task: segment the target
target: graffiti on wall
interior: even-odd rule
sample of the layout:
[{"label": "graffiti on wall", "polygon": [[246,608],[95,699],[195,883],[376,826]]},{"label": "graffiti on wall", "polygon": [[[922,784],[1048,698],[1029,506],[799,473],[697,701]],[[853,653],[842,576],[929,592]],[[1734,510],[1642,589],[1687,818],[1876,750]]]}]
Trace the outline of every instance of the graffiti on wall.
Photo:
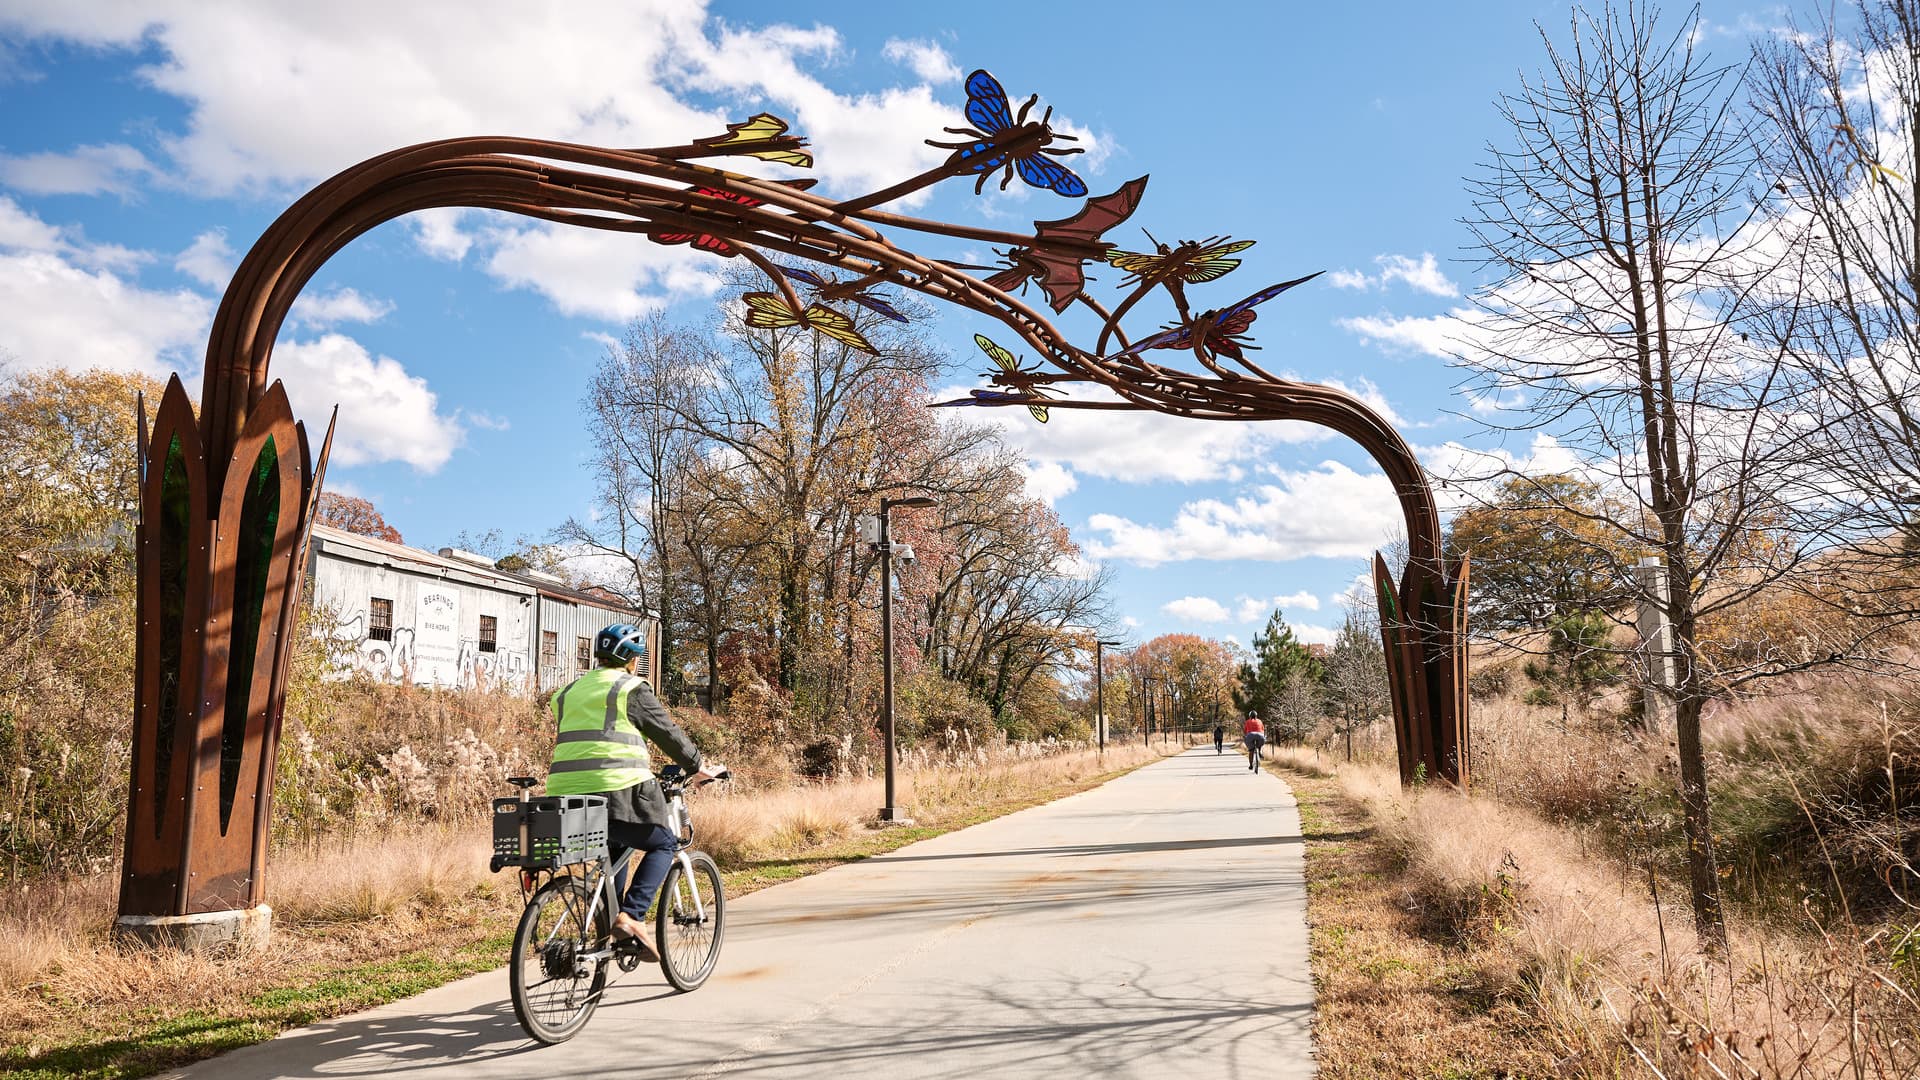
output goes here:
[{"label": "graffiti on wall", "polygon": [[459,650],[459,673],[460,685],[471,687],[502,687],[518,691],[526,690],[530,685],[531,667],[529,654],[523,650],[497,648],[490,652],[482,651],[477,638],[462,638]]},{"label": "graffiti on wall", "polygon": [[[430,635],[421,633],[419,626],[393,625],[386,640],[369,636],[369,614],[363,609],[334,619],[331,631],[321,630],[331,640],[330,657],[342,677],[356,671],[382,680],[474,689],[503,688],[522,692],[530,686],[531,660],[527,650],[513,648],[510,642],[497,642],[495,651],[482,651],[479,638],[447,633],[456,624],[449,619],[438,620]],[[431,610],[424,599],[419,606],[423,613]],[[452,611],[457,614],[457,599]]]}]

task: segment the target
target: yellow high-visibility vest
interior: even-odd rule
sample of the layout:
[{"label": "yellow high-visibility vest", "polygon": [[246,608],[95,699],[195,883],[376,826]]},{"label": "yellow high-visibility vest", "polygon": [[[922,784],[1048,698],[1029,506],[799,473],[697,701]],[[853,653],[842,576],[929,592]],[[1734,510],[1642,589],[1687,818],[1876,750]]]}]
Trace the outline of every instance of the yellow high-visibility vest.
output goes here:
[{"label": "yellow high-visibility vest", "polygon": [[621,667],[602,667],[584,674],[554,696],[552,710],[559,728],[546,788],[548,795],[563,795],[613,792],[630,788],[651,778],[650,757],[644,737],[628,716],[628,696],[645,682]]}]

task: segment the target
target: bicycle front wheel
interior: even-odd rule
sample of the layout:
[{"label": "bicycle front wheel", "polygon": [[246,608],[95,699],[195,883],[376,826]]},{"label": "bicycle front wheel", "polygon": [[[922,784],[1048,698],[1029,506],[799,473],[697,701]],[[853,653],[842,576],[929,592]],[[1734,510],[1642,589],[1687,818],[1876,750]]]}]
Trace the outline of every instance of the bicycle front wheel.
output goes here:
[{"label": "bicycle front wheel", "polygon": [[724,892],[717,865],[705,852],[687,852],[692,871],[690,876],[677,857],[662,885],[655,918],[656,939],[664,974],[677,991],[693,991],[705,982],[716,966],[724,935]]},{"label": "bicycle front wheel", "polygon": [[603,910],[588,918],[594,894],[578,877],[563,875],[554,878],[535,893],[521,917],[511,950],[510,971],[512,1001],[516,1017],[531,1037],[545,1045],[567,1041],[583,1027],[599,1003],[606,982],[607,960],[584,960],[585,954],[598,949],[610,931],[610,920]]}]

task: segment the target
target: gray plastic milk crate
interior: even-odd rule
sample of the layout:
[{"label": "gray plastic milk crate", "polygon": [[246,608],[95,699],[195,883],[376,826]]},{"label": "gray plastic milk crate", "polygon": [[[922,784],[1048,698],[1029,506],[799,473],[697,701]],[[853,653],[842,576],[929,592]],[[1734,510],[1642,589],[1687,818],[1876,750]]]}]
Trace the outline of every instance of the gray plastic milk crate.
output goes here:
[{"label": "gray plastic milk crate", "polygon": [[[527,869],[554,869],[567,865],[590,861],[607,855],[607,823],[606,798],[595,795],[542,796],[522,801],[516,798],[495,798],[493,805],[493,861],[497,867],[515,866]],[[522,848],[523,824],[527,850]]]}]

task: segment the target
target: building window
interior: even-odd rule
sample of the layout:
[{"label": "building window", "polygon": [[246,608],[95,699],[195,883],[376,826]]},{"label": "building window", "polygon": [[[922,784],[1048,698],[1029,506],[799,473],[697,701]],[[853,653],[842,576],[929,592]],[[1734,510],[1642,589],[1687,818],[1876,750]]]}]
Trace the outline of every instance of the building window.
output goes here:
[{"label": "building window", "polygon": [[497,651],[497,620],[495,616],[483,615],[479,617],[478,650],[483,653],[493,653]]},{"label": "building window", "polygon": [[541,658],[543,666],[550,669],[557,665],[557,631],[543,631],[541,637]]},{"label": "building window", "polygon": [[393,609],[392,600],[388,598],[372,597],[370,601],[369,622],[367,640],[392,642],[393,638]]},{"label": "building window", "polygon": [[576,648],[576,665],[578,669],[585,670],[591,667],[593,662],[592,639],[585,637],[578,637]]}]

